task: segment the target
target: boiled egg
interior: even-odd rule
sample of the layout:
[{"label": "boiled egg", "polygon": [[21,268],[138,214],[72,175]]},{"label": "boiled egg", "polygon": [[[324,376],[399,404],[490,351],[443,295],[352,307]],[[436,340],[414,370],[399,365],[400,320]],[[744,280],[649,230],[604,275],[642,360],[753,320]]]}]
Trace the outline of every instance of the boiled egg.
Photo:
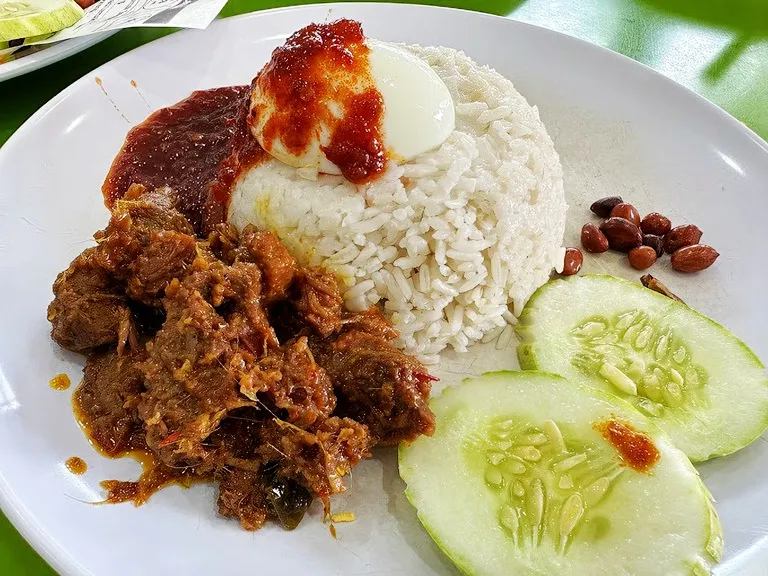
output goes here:
[{"label": "boiled egg", "polygon": [[371,70],[376,87],[381,94],[384,102],[383,129],[385,142],[395,158],[410,160],[422,153],[439,147],[455,129],[455,113],[453,101],[446,85],[434,70],[425,62],[407,50],[389,43],[368,39],[368,45],[372,49],[369,57]]},{"label": "boiled egg", "polygon": [[[428,64],[404,48],[389,43],[361,37],[358,43],[322,38],[323,25],[313,25],[317,28],[304,37],[289,39],[282,52],[278,49],[252,85],[250,126],[252,134],[269,154],[278,160],[300,170],[301,175],[312,178],[318,173],[342,174],[355,181],[338,160],[339,155],[329,153],[329,147],[343,130],[348,138],[350,131],[357,131],[353,139],[360,150],[353,150],[343,158],[369,154],[387,157],[378,164],[383,167],[385,160],[404,162],[441,145],[455,129],[455,112],[452,97],[446,85]],[[360,108],[361,97],[375,93],[375,98],[365,101],[366,107]],[[353,98],[358,98],[358,105],[348,105]],[[377,101],[381,110],[373,110]],[[371,121],[366,125],[366,113]]]}]

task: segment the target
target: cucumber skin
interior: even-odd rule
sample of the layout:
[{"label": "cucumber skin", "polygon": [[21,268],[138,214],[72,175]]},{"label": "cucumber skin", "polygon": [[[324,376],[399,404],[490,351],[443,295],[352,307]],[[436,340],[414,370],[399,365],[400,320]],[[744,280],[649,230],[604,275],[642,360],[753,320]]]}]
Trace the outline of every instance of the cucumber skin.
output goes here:
[{"label": "cucumber skin", "polygon": [[[398,447],[398,473],[402,480],[406,483],[405,494],[407,500],[416,511],[420,524],[445,556],[449,558],[463,576],[476,576],[460,557],[456,557],[446,545],[434,534],[432,530],[423,520],[419,509],[414,501],[414,495],[408,486],[403,473],[405,453],[409,443],[401,442]],[[691,465],[698,480],[699,487],[709,504],[710,520],[710,539],[702,547],[710,557],[713,564],[717,564],[721,559],[724,545],[722,526],[714,504],[714,498],[695,468]],[[517,378],[526,378],[531,375],[548,377],[559,380],[566,381],[562,376],[545,371],[525,368],[520,370],[502,370],[483,373],[479,376],[464,378],[459,385],[446,387],[439,396],[431,398],[430,405],[445,395],[453,393],[461,386],[473,380],[477,380],[482,378],[503,376]],[[585,384],[569,383],[578,388],[587,389],[589,393],[615,405],[619,408],[640,414],[630,403],[612,394]],[[654,433],[665,435],[667,434],[648,418],[643,416]]]},{"label": "cucumber skin", "polygon": [[[537,289],[527,302],[519,318],[519,323],[515,329],[517,335],[521,342],[517,349],[518,360],[522,370],[540,371],[540,367],[536,359],[534,343],[529,340],[528,327],[532,325],[533,308],[538,297],[558,283],[563,282],[577,282],[579,278],[596,278],[623,284],[632,289],[645,289],[651,298],[656,298],[665,303],[686,308],[695,316],[709,324],[714,328],[723,331],[735,340],[738,345],[746,352],[747,357],[765,372],[765,366],[749,346],[724,326],[695,310],[666,296],[623,278],[604,274],[587,274],[578,276],[573,276],[551,280]],[[748,441],[735,448],[728,448],[721,451],[716,451],[703,458],[691,458],[691,462],[703,462],[715,458],[730,455],[754,442],[768,427],[768,410],[763,414],[762,429]],[[768,374],[765,374],[764,383],[768,387]],[[620,400],[617,396],[615,401]]]}]

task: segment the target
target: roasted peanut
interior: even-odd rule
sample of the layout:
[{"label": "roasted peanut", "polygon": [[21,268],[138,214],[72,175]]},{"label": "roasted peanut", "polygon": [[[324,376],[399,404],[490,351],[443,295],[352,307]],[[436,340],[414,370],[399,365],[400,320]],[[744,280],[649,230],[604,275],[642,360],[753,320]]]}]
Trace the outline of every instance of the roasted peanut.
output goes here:
[{"label": "roasted peanut", "polygon": [[609,243],[606,237],[594,223],[587,223],[582,227],[581,234],[581,242],[586,251],[592,253],[603,253],[609,249]]},{"label": "roasted peanut", "polygon": [[638,246],[642,245],[642,234],[638,226],[623,218],[613,217],[605,221],[600,227],[601,230],[608,240],[610,248],[622,252],[626,252]]},{"label": "roasted peanut", "polygon": [[626,203],[617,204],[611,211],[610,217],[616,217],[628,220],[637,226],[639,226],[641,222],[639,213],[633,205]]},{"label": "roasted peanut", "polygon": [[707,245],[696,244],[681,248],[673,253],[671,257],[671,263],[674,270],[681,272],[688,273],[701,271],[711,266],[719,256],[719,253],[713,248]]},{"label": "roasted peanut", "polygon": [[568,276],[573,275],[579,272],[583,263],[583,255],[578,248],[570,247],[566,249],[564,260],[564,265],[562,273],[563,276]]},{"label": "roasted peanut", "polygon": [[658,259],[662,256],[664,252],[664,239],[660,236],[649,234],[643,234],[643,239],[642,241],[643,245],[648,246],[654,249]]},{"label": "roasted peanut", "polygon": [[688,224],[675,227],[670,230],[664,237],[665,246],[665,250],[669,255],[684,247],[698,244],[702,236],[702,231],[695,225]]},{"label": "roasted peanut", "polygon": [[602,218],[608,218],[613,208],[617,205],[623,202],[622,198],[617,196],[607,197],[597,200],[591,205],[590,209],[593,213]]},{"label": "roasted peanut", "polygon": [[628,261],[632,267],[638,270],[645,270],[654,264],[657,259],[656,251],[651,246],[640,246],[633,249],[628,252]]},{"label": "roasted peanut", "polygon": [[645,216],[640,223],[641,230],[646,234],[659,236],[663,236],[671,230],[671,221],[660,213],[652,212]]}]

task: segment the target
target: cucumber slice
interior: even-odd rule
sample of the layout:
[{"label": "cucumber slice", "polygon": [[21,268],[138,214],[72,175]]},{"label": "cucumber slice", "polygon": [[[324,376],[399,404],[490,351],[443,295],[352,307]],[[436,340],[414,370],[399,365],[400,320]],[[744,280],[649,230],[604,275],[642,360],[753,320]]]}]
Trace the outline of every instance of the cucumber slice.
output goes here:
[{"label": "cucumber slice", "polygon": [[632,404],[668,433],[674,442],[693,462],[733,453],[756,439],[768,426],[768,377],[762,364],[746,345],[723,327],[680,303],[629,281],[610,276],[586,275],[547,283],[534,294],[521,315],[518,333],[523,343],[518,348],[520,364],[524,369],[540,369],[559,374],[571,381],[591,384],[618,395]]},{"label": "cucumber slice", "polygon": [[84,11],[72,0],[0,0],[0,42],[6,42],[16,39],[44,35],[59,31],[75,23],[82,18]]},{"label": "cucumber slice", "polygon": [[[555,375],[531,371],[489,373],[446,390],[431,403],[437,424],[434,437],[421,437],[410,445],[401,445],[399,455],[400,475],[407,484],[406,494],[432,538],[466,575],[645,575],[708,574],[722,552],[722,532],[709,493],[685,455],[672,444],[668,437],[628,404],[590,387],[575,385]],[[659,459],[645,472],[637,471],[621,459],[621,453],[599,432],[608,421],[632,430],[658,451]]]}]

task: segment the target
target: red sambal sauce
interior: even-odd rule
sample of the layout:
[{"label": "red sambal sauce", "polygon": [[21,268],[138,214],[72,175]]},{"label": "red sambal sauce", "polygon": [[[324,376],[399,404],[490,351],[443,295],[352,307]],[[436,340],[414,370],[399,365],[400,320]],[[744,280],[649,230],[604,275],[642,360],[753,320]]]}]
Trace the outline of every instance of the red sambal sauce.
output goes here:
[{"label": "red sambal sauce", "polygon": [[660,459],[660,453],[650,437],[638,431],[630,424],[612,419],[594,425],[595,429],[617,450],[624,464],[639,472],[649,472]]},{"label": "red sambal sauce", "polygon": [[[369,54],[361,24],[351,20],[342,19],[328,24],[312,24],[291,35],[284,45],[275,49],[270,60],[254,81],[255,86],[273,99],[276,108],[263,128],[262,143],[268,151],[277,138],[289,152],[300,156],[319,131],[320,124],[331,128],[331,141],[323,150],[327,158],[338,166],[344,176],[352,182],[359,184],[373,180],[385,170],[386,156],[382,132],[384,105],[382,96],[376,88],[370,71]],[[343,107],[341,118],[334,116],[326,105],[330,99]],[[257,106],[251,111],[253,123],[261,108]]]},{"label": "red sambal sauce", "polygon": [[102,188],[107,206],[111,208],[117,200],[123,197],[132,184],[140,184],[149,189],[166,186],[171,189],[175,199],[176,208],[188,218],[198,232],[204,234],[214,225],[224,220],[231,187],[241,171],[257,162],[265,153],[250,134],[247,123],[250,92],[249,86],[233,86],[195,92],[177,104],[156,111],[143,122],[130,130],[123,146],[114,161]]}]

